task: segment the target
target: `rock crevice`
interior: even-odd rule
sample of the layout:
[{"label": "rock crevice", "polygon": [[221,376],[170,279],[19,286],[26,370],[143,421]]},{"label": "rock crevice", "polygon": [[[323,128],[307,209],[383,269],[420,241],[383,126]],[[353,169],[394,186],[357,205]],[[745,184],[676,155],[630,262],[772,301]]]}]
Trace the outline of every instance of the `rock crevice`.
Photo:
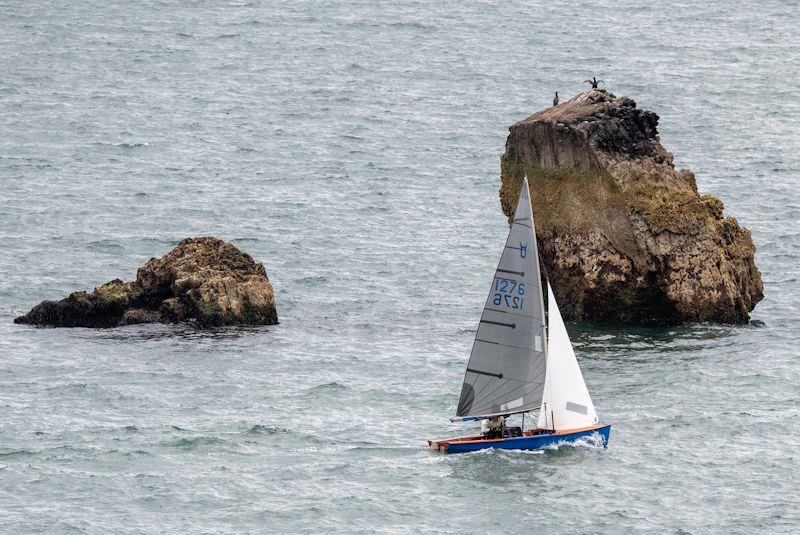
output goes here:
[{"label": "rock crevice", "polygon": [[512,126],[501,161],[501,205],[506,216],[512,216],[523,177],[528,175],[542,260],[566,318],[602,321],[675,323],[693,321],[744,323],[763,296],[762,279],[754,263],[755,248],[748,230],[739,226],[735,218],[723,216],[724,203],[709,195],[699,196],[693,172],[674,169],[673,156],[660,145],[657,129],[659,117],[653,112],[637,109],[635,101],[600,90],[591,90],[559,105],[538,112]]}]

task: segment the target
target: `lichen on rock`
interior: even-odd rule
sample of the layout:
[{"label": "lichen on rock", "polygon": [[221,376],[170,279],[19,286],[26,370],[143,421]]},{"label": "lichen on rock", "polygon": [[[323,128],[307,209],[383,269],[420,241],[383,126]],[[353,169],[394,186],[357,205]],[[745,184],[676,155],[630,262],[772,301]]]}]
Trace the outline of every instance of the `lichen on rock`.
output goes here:
[{"label": "lichen on rock", "polygon": [[191,321],[202,327],[229,325],[269,325],[278,323],[274,292],[263,265],[232,245],[213,237],[185,238],[171,251],[161,258],[152,258],[138,270],[135,282],[124,282],[118,279],[95,288],[93,292],[76,292],[61,301],[44,301],[23,316],[16,318],[15,323],[71,327],[112,327],[129,324],[159,322],[168,323]]},{"label": "lichen on rock", "polygon": [[657,133],[658,116],[652,112],[638,109],[634,100],[593,89],[559,105],[538,112],[512,126],[501,161],[501,203],[504,213],[511,219],[523,176],[528,176],[540,250],[545,271],[550,278],[563,314],[570,319],[631,322],[668,322],[707,321],[729,323],[746,323],[750,312],[763,296],[763,285],[754,261],[755,248],[748,230],[739,226],[734,217],[723,217],[723,203],[710,195],[699,196],[693,172],[674,169],[673,156],[661,146]]}]

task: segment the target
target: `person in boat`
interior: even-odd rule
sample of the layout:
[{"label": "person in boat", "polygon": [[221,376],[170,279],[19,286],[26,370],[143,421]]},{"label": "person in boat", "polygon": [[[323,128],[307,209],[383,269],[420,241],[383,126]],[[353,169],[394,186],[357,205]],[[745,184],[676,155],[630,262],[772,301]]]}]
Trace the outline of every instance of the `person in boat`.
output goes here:
[{"label": "person in boat", "polygon": [[481,431],[484,437],[488,439],[502,438],[505,427],[505,416],[495,416],[490,419],[483,419],[481,422]]}]

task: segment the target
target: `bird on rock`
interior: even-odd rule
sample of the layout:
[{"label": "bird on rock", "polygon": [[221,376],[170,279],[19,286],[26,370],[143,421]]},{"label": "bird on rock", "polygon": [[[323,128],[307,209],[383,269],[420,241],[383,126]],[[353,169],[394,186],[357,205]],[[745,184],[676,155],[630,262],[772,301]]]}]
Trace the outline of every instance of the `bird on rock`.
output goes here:
[{"label": "bird on rock", "polygon": [[555,95],[555,96],[553,100],[553,106],[557,106],[559,102],[558,92],[556,90]]},{"label": "bird on rock", "polygon": [[582,83],[590,83],[592,87],[592,89],[597,89],[600,82],[605,83],[604,80],[598,80],[594,77],[590,80],[586,80]]}]

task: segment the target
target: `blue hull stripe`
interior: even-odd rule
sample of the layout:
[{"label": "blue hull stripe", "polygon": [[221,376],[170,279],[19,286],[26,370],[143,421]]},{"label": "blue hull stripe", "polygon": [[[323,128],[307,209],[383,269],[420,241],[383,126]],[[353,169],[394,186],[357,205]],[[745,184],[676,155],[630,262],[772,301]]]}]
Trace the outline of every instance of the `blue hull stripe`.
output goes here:
[{"label": "blue hull stripe", "polygon": [[599,428],[565,434],[550,434],[518,437],[492,441],[454,442],[448,443],[446,453],[462,453],[492,448],[499,449],[524,450],[535,450],[562,444],[567,444],[581,438],[598,434],[602,438],[603,446],[607,446],[610,434],[610,424]]}]

